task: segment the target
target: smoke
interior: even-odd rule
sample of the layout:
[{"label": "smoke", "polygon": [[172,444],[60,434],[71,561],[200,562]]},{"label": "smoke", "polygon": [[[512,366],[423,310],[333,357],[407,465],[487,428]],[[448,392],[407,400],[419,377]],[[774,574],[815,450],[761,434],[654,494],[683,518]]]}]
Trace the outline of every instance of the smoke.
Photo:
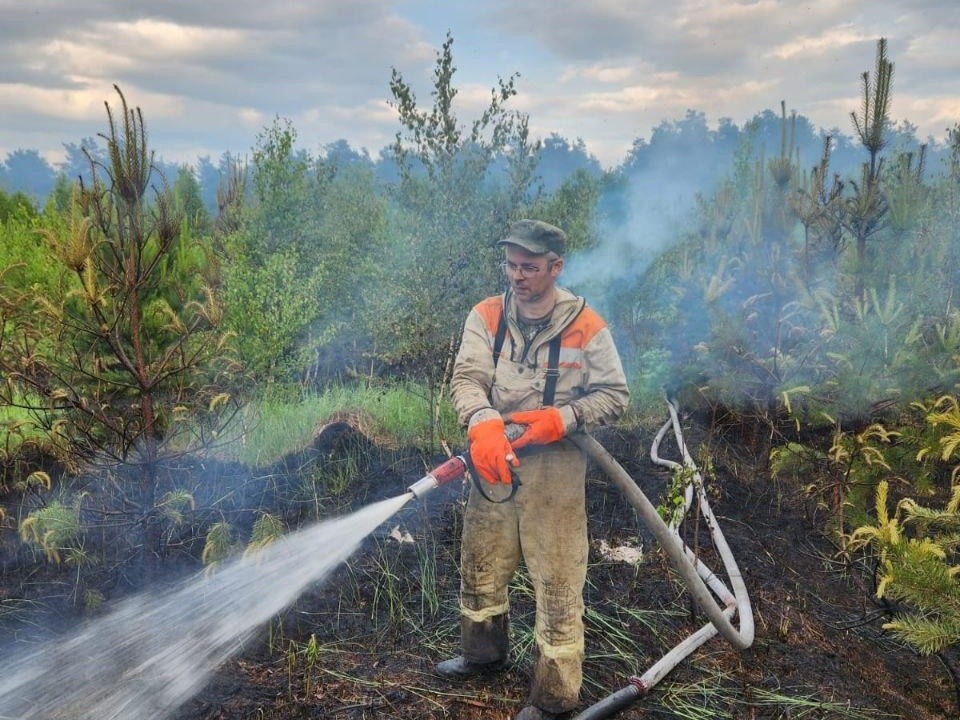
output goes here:
[{"label": "smoke", "polygon": [[[843,180],[843,194],[832,203],[803,194],[804,174],[794,162],[791,182],[779,188],[772,171],[788,161],[762,144],[745,143],[736,154],[713,156],[714,163],[697,164],[681,149],[660,148],[655,162],[637,163],[618,186],[604,196],[594,230],[600,241],[595,248],[569,256],[561,281],[601,310],[614,332],[633,385],[658,396],[662,386],[702,388],[726,405],[767,414],[787,405],[810,416],[859,419],[874,417],[877,409],[950,389],[959,375],[948,339],[960,324],[950,300],[956,294],[960,207],[954,177],[911,180],[893,158],[880,181],[884,199],[861,212],[860,176]],[[856,223],[871,223],[864,239],[865,252],[857,248]]]},{"label": "smoke", "polygon": [[610,307],[617,292],[639,281],[650,264],[664,250],[676,242],[684,234],[691,221],[690,213],[695,195],[704,191],[695,182],[685,185],[675,182],[669,187],[657,188],[655,182],[642,178],[627,191],[604,197],[601,202],[613,211],[602,213],[593,230],[600,241],[594,248],[572,254],[564,266],[563,283],[572,289],[585,292],[593,304],[603,307]]}]

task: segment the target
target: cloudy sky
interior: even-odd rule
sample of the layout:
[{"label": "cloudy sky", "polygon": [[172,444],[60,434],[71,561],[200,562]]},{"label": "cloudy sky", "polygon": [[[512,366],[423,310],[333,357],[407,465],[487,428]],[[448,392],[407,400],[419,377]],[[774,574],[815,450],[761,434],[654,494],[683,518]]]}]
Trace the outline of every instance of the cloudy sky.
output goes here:
[{"label": "cloudy sky", "polygon": [[299,133],[299,145],[312,152],[340,138],[375,154],[394,137],[398,124],[388,103],[391,68],[397,68],[427,104],[434,60],[448,30],[452,32],[460,117],[468,121],[484,105],[497,78],[519,73],[513,107],[529,114],[533,134],[581,138],[606,167],[620,162],[636,137],[647,137],[658,122],[681,118],[688,108],[704,111],[710,124],[725,116],[740,124],[764,108],[778,109],[781,98],[820,127],[851,131],[849,112],[859,107],[860,74],[873,66],[877,38],[886,36],[895,66],[892,116],[915,124],[921,136],[940,139],[960,118],[960,14],[957,0],[603,0],[559,2],[548,0],[281,0],[0,0],[0,159],[15,148],[36,148],[52,163],[62,156],[62,144],[100,133],[105,127],[104,101],[115,102],[114,83],[144,112],[154,149],[168,161],[194,161],[197,156],[249,152],[258,132],[276,116],[290,119]]}]

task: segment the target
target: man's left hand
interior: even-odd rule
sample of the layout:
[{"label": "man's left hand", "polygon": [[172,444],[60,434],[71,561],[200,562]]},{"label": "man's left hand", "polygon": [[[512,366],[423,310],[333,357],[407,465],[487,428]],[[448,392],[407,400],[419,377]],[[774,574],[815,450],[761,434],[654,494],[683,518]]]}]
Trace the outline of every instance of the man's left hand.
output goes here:
[{"label": "man's left hand", "polygon": [[526,426],[525,432],[516,440],[511,443],[513,449],[520,449],[528,445],[539,445],[552,443],[561,440],[565,435],[565,424],[559,409],[553,406],[537,410],[514,412],[508,418],[509,422]]}]

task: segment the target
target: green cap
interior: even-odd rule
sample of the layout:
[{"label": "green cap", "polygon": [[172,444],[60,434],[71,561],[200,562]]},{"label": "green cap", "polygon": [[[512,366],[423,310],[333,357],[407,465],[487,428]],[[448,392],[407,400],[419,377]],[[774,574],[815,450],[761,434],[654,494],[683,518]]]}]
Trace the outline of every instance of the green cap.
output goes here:
[{"label": "green cap", "polygon": [[552,252],[563,257],[566,247],[566,235],[560,228],[539,220],[523,219],[515,222],[511,225],[508,236],[498,241],[498,245],[512,244],[520,247],[533,254],[540,255]]}]

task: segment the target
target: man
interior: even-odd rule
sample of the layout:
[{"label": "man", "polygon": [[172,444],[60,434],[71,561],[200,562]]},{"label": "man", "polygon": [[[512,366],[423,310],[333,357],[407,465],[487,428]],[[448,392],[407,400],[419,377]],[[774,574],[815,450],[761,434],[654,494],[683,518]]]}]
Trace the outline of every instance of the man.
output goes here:
[{"label": "man", "polygon": [[[504,668],[508,659],[508,585],[523,556],[535,590],[537,656],[529,699],[516,720],[542,720],[572,710],[579,701],[584,651],[582,590],[585,582],[588,550],[585,499],[585,457],[567,436],[576,431],[612,422],[625,411],[628,401],[627,384],[612,337],[603,320],[578,297],[555,284],[564,267],[565,232],[540,220],[519,220],[499,244],[505,248],[504,270],[509,281],[509,291],[476,304],[467,318],[451,384],[453,404],[468,430],[471,460],[487,491],[472,486],[465,514],[461,554],[461,655],[437,665],[439,674],[459,679]],[[526,432],[511,444],[506,435],[505,422],[522,425]],[[512,496],[502,484],[511,485],[513,471],[521,483]]]}]

